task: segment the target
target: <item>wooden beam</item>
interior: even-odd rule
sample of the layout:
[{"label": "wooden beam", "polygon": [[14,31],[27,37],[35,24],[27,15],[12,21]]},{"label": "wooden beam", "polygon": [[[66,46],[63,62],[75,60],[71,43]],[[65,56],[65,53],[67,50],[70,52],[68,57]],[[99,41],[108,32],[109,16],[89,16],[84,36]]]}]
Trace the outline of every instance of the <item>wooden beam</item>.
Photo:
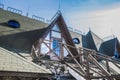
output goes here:
[{"label": "wooden beam", "polygon": [[90,53],[89,55],[89,59],[100,69],[103,73],[104,75],[105,73],[106,77],[107,75],[109,80],[114,80],[111,78],[111,74],[102,67],[97,61]]},{"label": "wooden beam", "polygon": [[113,78],[112,80],[114,80],[114,77],[116,80],[116,78],[119,79],[120,79],[120,74],[114,74],[110,76],[91,76],[91,79],[104,79],[102,78],[110,80],[112,79],[109,78]]},{"label": "wooden beam", "polygon": [[66,62],[65,63],[65,64],[76,72],[81,76],[85,78],[85,74],[84,74],[72,66]]},{"label": "wooden beam", "polygon": [[[118,61],[117,61],[109,56],[102,54],[103,53],[98,53],[92,50],[88,49],[85,49],[83,50],[90,54],[100,58],[106,60],[107,60],[114,63],[120,64],[120,62]],[[94,52],[94,53],[93,54],[93,52]]]},{"label": "wooden beam", "polygon": [[[91,80],[90,75],[90,67],[88,59],[86,59],[86,66],[87,64],[86,69],[86,74],[87,72],[86,80]],[[86,58],[88,58],[88,54],[85,54]]]},{"label": "wooden beam", "polygon": [[106,60],[106,67],[108,72],[110,73],[110,69],[108,60]]},{"label": "wooden beam", "polygon": [[[116,74],[112,75],[111,73],[110,75],[110,71],[108,61],[112,62],[114,64],[119,68],[120,68],[120,66],[116,65],[119,64],[120,64],[120,62],[114,60],[113,61],[111,57],[104,55],[98,54],[100,53],[95,52],[92,50],[83,49],[83,48],[80,50],[79,50],[79,54],[75,55],[75,56],[73,55],[74,53],[77,54],[73,51],[72,53],[68,48],[68,47],[75,48],[77,49],[75,50],[78,50],[77,48],[66,44],[60,43],[61,44],[65,47],[68,52],[68,54],[72,57],[67,60],[62,60],[60,57],[60,56],[56,55],[53,50],[55,49],[51,49],[50,50],[50,46],[49,46],[43,42],[49,49],[51,53],[52,51],[54,55],[55,54],[56,56],[56,58],[57,56],[59,60],[64,62],[65,64],[76,72],[80,74],[82,76],[88,80],[90,80],[90,78],[93,79],[91,78],[95,79],[94,78],[96,79],[101,78],[105,78],[111,80],[113,80],[113,78],[119,78],[120,74],[119,76]],[[97,60],[97,58],[99,58],[105,60],[106,60],[106,62],[107,70],[105,70],[103,66],[100,64],[99,63]],[[78,67],[79,65],[79,72],[78,70],[78,69],[77,69],[71,65],[66,62],[69,60],[74,60],[75,63]],[[80,64],[76,58],[82,57],[80,56],[84,56],[85,60],[82,61],[85,61],[86,59],[86,64]],[[100,73],[96,71],[93,69],[92,68],[90,65],[91,62],[94,63],[97,68],[95,69],[99,68],[97,69],[100,70]],[[98,76],[90,76],[90,70],[98,74]],[[86,71],[82,68],[86,68],[87,69]],[[89,54],[86,54],[90,56],[88,56],[84,55],[87,53]]]},{"label": "wooden beam", "polygon": [[49,74],[46,73],[34,73],[26,72],[22,72],[8,71],[0,71],[0,76],[10,76],[15,77],[13,76],[24,77],[31,77],[44,78],[44,77],[51,78],[55,75],[52,74],[47,73]]},{"label": "wooden beam", "polygon": [[97,66],[101,69],[104,74],[110,76],[111,74],[104,69],[97,61],[92,55],[90,55],[88,56],[91,61]]},{"label": "wooden beam", "polygon": [[86,73],[83,69],[81,65],[79,63],[75,58],[72,57],[74,57],[72,53],[68,50],[67,50],[66,46],[64,46],[73,59],[79,67],[79,69],[80,69],[82,73],[86,75]]},{"label": "wooden beam", "polygon": [[75,56],[71,57],[70,57],[66,60],[64,61],[69,61],[74,59],[75,58],[82,57],[80,56],[84,55],[84,53],[80,54],[79,54]]},{"label": "wooden beam", "polygon": [[120,65],[119,67],[120,63],[119,65],[115,63],[113,63],[116,67],[120,69]]}]

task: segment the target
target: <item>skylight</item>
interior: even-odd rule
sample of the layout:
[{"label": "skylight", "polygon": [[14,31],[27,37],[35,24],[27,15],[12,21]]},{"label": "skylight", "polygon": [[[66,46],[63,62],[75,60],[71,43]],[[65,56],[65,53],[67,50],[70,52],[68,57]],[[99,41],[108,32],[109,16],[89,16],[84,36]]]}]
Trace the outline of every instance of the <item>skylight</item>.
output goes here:
[{"label": "skylight", "polygon": [[9,20],[7,24],[9,24],[7,25],[13,28],[20,28],[20,26],[19,22],[18,22],[15,20]]}]

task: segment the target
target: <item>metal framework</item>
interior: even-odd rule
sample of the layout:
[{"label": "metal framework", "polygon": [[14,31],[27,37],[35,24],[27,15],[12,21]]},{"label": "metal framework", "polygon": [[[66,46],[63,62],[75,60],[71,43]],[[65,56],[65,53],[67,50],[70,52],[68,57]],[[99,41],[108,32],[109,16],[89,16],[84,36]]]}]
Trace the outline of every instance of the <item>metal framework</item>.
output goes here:
[{"label": "metal framework", "polygon": [[[40,45],[35,48],[35,45],[34,47],[33,45],[34,48],[32,48],[32,55],[33,55],[37,54],[35,53],[40,54],[40,50],[38,50],[39,52],[37,52],[34,51],[39,48],[37,47],[41,47],[41,44],[45,44],[49,49],[49,52],[48,52],[44,55],[43,56],[39,56],[39,57],[43,57],[49,53],[52,53],[51,52],[55,54],[59,60],[55,62],[58,62],[64,65],[65,65],[70,68],[82,77],[87,80],[101,79],[114,80],[118,80],[120,77],[120,72],[119,72],[115,69],[113,69],[112,65],[116,66],[114,67],[120,70],[120,62],[108,56],[104,55],[100,53],[98,53],[93,50],[82,48],[78,48],[65,44],[61,43],[59,43],[63,45],[61,46],[64,47],[68,52],[69,53],[67,57],[62,58],[54,53],[54,50],[50,48],[50,47],[47,42],[51,43],[51,41],[45,40],[40,40],[39,44]],[[74,53],[71,53],[69,49],[68,48],[68,47],[75,48],[77,50],[78,54],[79,55],[74,55]]]}]

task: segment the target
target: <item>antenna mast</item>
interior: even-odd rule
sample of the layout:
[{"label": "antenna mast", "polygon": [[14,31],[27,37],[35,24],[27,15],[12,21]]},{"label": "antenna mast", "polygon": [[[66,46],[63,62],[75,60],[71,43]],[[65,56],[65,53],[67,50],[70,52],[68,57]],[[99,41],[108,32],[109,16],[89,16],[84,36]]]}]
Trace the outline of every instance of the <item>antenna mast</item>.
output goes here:
[{"label": "antenna mast", "polygon": [[58,9],[59,11],[61,7],[60,0],[59,1]]},{"label": "antenna mast", "polygon": [[[29,12],[30,6],[28,2],[27,4],[27,8],[26,17],[29,17]],[[26,0],[26,2],[27,2],[27,1]]]},{"label": "antenna mast", "polygon": [[27,18],[29,15],[29,6],[26,14]]}]

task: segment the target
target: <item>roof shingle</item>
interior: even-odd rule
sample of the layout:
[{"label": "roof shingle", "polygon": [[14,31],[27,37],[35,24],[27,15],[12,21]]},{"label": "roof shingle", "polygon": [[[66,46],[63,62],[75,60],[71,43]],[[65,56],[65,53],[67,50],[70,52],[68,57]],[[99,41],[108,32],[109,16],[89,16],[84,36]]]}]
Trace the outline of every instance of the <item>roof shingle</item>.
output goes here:
[{"label": "roof shingle", "polygon": [[38,65],[23,58],[15,53],[9,51],[5,49],[0,47],[0,71],[8,71],[23,72],[38,73],[43,73],[50,74],[51,72],[47,69],[45,69],[45,68]]}]

